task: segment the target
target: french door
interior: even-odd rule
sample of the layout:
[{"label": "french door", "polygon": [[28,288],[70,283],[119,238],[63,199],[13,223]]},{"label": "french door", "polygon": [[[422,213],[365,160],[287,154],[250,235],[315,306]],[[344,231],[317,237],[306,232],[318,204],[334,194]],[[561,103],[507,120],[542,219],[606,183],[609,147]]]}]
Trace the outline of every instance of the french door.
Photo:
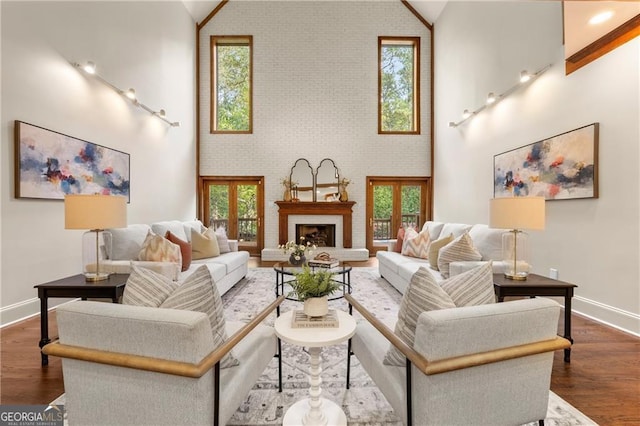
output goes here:
[{"label": "french door", "polygon": [[252,256],[260,256],[264,243],[263,219],[264,215],[264,202],[263,177],[223,177],[209,176],[200,178],[200,211],[205,225],[217,228],[221,226],[225,228],[229,238],[238,240],[239,249],[249,251]]},{"label": "french door", "polygon": [[388,240],[396,238],[399,228],[412,227],[419,231],[424,223],[430,219],[431,209],[431,200],[429,192],[430,182],[430,177],[367,177],[367,190],[366,209],[367,225],[366,232],[367,248],[372,256],[379,250],[386,250]]}]

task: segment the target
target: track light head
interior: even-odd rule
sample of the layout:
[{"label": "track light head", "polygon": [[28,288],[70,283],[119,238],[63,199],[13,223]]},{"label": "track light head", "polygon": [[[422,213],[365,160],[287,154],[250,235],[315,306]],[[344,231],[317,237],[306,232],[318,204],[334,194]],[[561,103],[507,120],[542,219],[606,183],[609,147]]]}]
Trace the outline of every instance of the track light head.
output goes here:
[{"label": "track light head", "polygon": [[133,88],[130,88],[124,93],[126,97],[132,100],[136,100],[136,96],[135,91]]},{"label": "track light head", "polygon": [[487,97],[486,102],[488,105],[492,104],[496,101],[496,97],[494,93],[492,92],[490,92]]},{"label": "track light head", "polygon": [[96,70],[96,66],[94,62],[90,61],[88,61],[83,67],[83,69],[86,73],[91,74],[95,74]]},{"label": "track light head", "polygon": [[525,70],[522,70],[520,74],[520,82],[523,83],[524,83],[530,80],[531,79],[531,75]]}]

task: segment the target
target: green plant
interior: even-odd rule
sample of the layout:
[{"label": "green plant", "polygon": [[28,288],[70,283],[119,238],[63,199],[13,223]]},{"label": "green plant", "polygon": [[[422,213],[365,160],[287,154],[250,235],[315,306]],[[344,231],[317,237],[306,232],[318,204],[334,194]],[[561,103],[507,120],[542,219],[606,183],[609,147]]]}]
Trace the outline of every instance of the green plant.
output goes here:
[{"label": "green plant", "polygon": [[295,280],[290,283],[299,301],[303,301],[309,298],[326,296],[331,294],[340,288],[341,284],[338,282],[333,280],[333,274],[328,270],[324,269],[312,270],[309,266],[305,265],[302,270],[302,272],[294,274]]}]

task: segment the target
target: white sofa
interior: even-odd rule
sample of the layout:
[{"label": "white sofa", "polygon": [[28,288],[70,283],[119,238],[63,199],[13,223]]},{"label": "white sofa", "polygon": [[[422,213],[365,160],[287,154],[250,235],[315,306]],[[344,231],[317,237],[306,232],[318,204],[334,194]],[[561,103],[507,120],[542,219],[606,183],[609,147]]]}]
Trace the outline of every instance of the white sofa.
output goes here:
[{"label": "white sofa", "polygon": [[[428,229],[431,242],[451,234],[456,238],[461,236],[464,232],[468,232],[476,249],[481,253],[482,257],[481,261],[459,261],[450,263],[450,276],[457,275],[489,260],[493,261],[493,273],[504,273],[504,264],[502,260],[502,235],[505,231],[501,229],[493,229],[484,224],[471,225],[467,224],[427,221],[423,226],[422,230]],[[378,251],[376,255],[378,262],[380,275],[384,278],[399,291],[404,294],[413,274],[422,266],[426,266],[430,273],[440,282],[444,279],[440,272],[430,267],[428,260],[403,255],[392,250],[397,240],[389,240],[388,251]]]},{"label": "white sofa", "polygon": [[239,251],[237,241],[229,240],[230,252],[222,253],[218,256],[202,259],[192,260],[190,267],[185,271],[181,271],[181,265],[171,263],[151,262],[138,261],[138,254],[149,231],[153,231],[155,234],[163,236],[169,231],[178,238],[186,242],[191,242],[191,228],[201,233],[204,227],[199,220],[185,222],[174,220],[154,223],[150,225],[146,224],[133,224],[123,228],[109,229],[111,236],[111,252],[107,254],[108,259],[101,264],[105,271],[111,273],[130,273],[132,265],[137,263],[159,269],[163,269],[163,273],[176,281],[182,281],[196,270],[201,264],[206,264],[217,286],[220,295],[224,294],[247,274],[250,254],[246,251]]}]

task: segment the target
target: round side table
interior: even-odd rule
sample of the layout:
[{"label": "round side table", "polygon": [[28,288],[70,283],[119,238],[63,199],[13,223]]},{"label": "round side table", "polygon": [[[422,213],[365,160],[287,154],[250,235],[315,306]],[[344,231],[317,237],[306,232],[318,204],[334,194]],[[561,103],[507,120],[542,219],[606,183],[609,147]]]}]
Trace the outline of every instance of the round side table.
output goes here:
[{"label": "round side table", "polygon": [[309,384],[310,382],[309,397],[299,401],[292,405],[286,413],[283,420],[283,425],[297,425],[313,426],[336,425],[346,425],[346,416],[340,406],[332,401],[321,397],[321,377],[320,354],[323,347],[338,344],[350,338],[355,334],[356,322],[353,317],[345,312],[337,310],[339,326],[331,328],[316,327],[312,328],[292,328],[292,317],[293,311],[288,311],[277,318],[274,325],[276,335],[285,342],[309,348],[310,361]]}]

